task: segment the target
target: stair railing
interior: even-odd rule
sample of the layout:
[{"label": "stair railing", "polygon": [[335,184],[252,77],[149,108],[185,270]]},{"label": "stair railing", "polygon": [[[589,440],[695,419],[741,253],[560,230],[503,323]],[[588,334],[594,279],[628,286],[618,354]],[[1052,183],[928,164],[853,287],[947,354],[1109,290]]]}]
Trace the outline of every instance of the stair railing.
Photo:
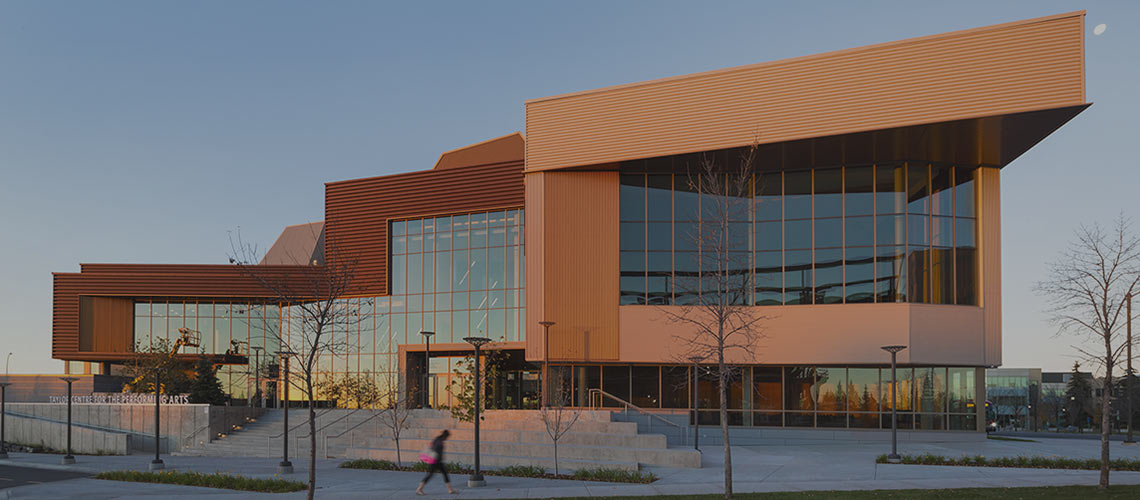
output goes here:
[{"label": "stair railing", "polygon": [[330,458],[328,452],[328,444],[330,439],[337,439],[350,432],[350,447],[355,446],[355,430],[364,424],[369,422],[385,414],[384,413],[391,410],[384,409],[377,412],[373,415],[367,418],[338,434],[330,436],[329,434],[324,434],[324,458]]},{"label": "stair railing", "polygon": [[[336,423],[344,420],[361,410],[359,408],[348,412],[344,415],[332,421],[321,424],[318,419],[318,424],[314,432],[319,436],[324,430]],[[313,434],[300,435],[295,433],[294,436],[294,448],[297,449],[299,439],[309,437]]]},{"label": "stair railing", "polygon": [[[280,432],[282,433],[267,437],[267,451],[270,457],[273,455],[273,439],[284,437],[285,432]],[[308,425],[308,419],[302,419],[301,422],[288,429],[288,431],[292,432],[304,425]],[[335,409],[336,408],[329,408],[316,414],[314,418],[318,421],[326,414]],[[294,450],[296,450],[296,440],[295,438],[294,446]],[[290,411],[287,407],[282,410],[285,411]]]},{"label": "stair railing", "polygon": [[647,417],[647,430],[652,430],[652,424],[655,419],[678,430],[683,440],[683,444],[686,444],[688,439],[688,427],[676,423],[646,410],[623,399],[613,395],[598,388],[591,388],[589,391],[589,406],[592,410],[597,411],[602,407],[604,400],[611,400],[619,404],[623,409],[623,413],[628,415],[629,411],[633,410]]}]

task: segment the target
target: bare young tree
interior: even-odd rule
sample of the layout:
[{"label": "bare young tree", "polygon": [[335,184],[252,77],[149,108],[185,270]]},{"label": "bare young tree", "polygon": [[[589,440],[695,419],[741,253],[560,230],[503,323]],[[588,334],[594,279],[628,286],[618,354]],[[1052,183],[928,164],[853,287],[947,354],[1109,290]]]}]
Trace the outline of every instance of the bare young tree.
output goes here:
[{"label": "bare young tree", "polygon": [[379,391],[379,398],[380,404],[384,405],[383,413],[376,418],[392,438],[395,444],[397,459],[397,465],[402,465],[402,461],[400,449],[400,439],[402,432],[407,427],[407,421],[411,415],[412,406],[409,395],[415,392],[411,390],[401,390],[398,375],[393,372],[386,372]]},{"label": "bare young tree", "polygon": [[699,252],[699,272],[692,276],[678,276],[676,283],[679,307],[661,307],[666,319],[683,327],[687,332],[674,337],[684,347],[686,360],[696,358],[715,364],[725,468],[724,482],[725,498],[732,497],[732,458],[728,424],[728,388],[734,377],[740,374],[728,364],[729,356],[742,354],[753,360],[758,342],[762,336],[761,324],[767,317],[757,313],[751,302],[755,280],[751,271],[749,252],[753,183],[757,181],[754,163],[757,147],[753,146],[743,151],[737,159],[727,158],[723,165],[712,155],[704,155],[689,176],[689,190],[700,194],[701,223],[689,234],[678,234],[677,238],[686,238]]},{"label": "bare young tree", "polygon": [[547,398],[548,405],[540,407],[540,416],[548,436],[552,439],[555,469],[555,475],[559,474],[558,444],[560,439],[566,435],[580,418],[581,413],[576,409],[569,409],[567,405],[571,397],[570,388],[566,386],[563,377],[553,378],[548,386],[550,393]]},{"label": "bare young tree", "polygon": [[264,265],[256,246],[243,242],[239,234],[231,243],[230,262],[240,268],[242,272],[264,290],[266,303],[281,307],[280,321],[267,317],[264,326],[267,335],[279,344],[282,354],[287,357],[296,376],[286,381],[301,391],[308,404],[309,450],[308,499],[312,500],[315,494],[317,442],[316,415],[316,401],[319,394],[318,358],[347,352],[352,344],[348,337],[360,320],[360,303],[348,298],[356,289],[358,256],[343,251],[331,240],[325,240],[323,258],[311,261],[307,258],[297,260],[298,265]]},{"label": "bare young tree", "polygon": [[366,371],[359,375],[342,374],[328,377],[318,383],[318,391],[326,399],[335,401],[339,407],[360,409],[367,408],[372,408],[383,400],[383,395],[371,372]]},{"label": "bare young tree", "polygon": [[1104,391],[1100,402],[1101,444],[1101,467],[1099,485],[1101,489],[1108,488],[1110,451],[1109,441],[1112,391],[1114,371],[1127,343],[1122,337],[1126,321],[1125,296],[1136,293],[1140,277],[1140,240],[1131,233],[1131,221],[1121,215],[1110,228],[1103,228],[1098,224],[1081,227],[1067,250],[1049,265],[1048,279],[1037,284],[1037,290],[1046,296],[1051,306],[1052,320],[1058,327],[1058,333],[1067,333],[1080,337],[1084,342],[1074,348],[1085,358],[1104,371]]}]

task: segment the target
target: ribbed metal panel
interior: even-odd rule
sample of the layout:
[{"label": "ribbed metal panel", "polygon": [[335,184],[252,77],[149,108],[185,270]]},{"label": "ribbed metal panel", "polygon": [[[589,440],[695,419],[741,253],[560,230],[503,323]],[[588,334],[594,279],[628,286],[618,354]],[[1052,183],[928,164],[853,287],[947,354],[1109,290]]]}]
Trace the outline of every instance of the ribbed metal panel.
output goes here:
[{"label": "ribbed metal panel", "polygon": [[741,146],[758,140],[767,143],[1084,104],[1083,47],[1083,11],[792,59],[529,101],[526,106],[527,172]]},{"label": "ribbed metal panel", "polygon": [[1002,345],[1001,258],[1000,177],[1000,170],[996,168],[981,168],[978,175],[980,196],[979,227],[979,249],[981,266],[982,300],[981,304],[984,310],[985,358],[987,366],[996,366],[1001,364]]},{"label": "ribbed metal panel", "polygon": [[[540,276],[528,282],[528,292],[538,280],[543,318],[556,322],[550,332],[549,356],[553,360],[617,360],[619,356],[619,231],[617,214],[619,209],[619,181],[617,172],[550,172],[539,174],[543,178],[535,187],[541,187],[541,195],[536,198],[533,190],[528,193],[529,206],[542,203],[541,222],[542,259]],[[532,332],[541,337],[541,327],[528,329],[528,338]],[[528,232],[535,215],[528,213]],[[528,260],[536,253],[529,250]]]},{"label": "ribbed metal panel", "polygon": [[[81,273],[53,273],[53,300],[52,357],[59,359],[111,360],[124,358],[121,353],[80,353],[79,296],[242,298],[268,297],[272,295],[238,267],[230,265],[156,265],[134,264],[81,264]],[[295,273],[299,277],[303,275],[296,266],[263,266],[267,272]],[[92,345],[103,345],[97,339]]]},{"label": "ribbed metal panel", "polygon": [[340,253],[360,259],[354,282],[359,286],[357,294],[388,294],[388,222],[395,219],[495,209],[521,208],[524,202],[523,163],[517,161],[498,164],[424,171],[330,183],[326,184],[326,234],[326,256],[334,246]]}]

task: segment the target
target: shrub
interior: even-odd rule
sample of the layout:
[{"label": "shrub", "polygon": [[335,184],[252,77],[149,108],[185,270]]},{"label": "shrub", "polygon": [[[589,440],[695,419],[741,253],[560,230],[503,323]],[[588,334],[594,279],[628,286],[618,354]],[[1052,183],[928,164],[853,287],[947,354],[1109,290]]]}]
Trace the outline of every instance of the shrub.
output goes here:
[{"label": "shrub", "polygon": [[233,475],[218,473],[211,474],[192,472],[164,471],[160,472],[127,471],[110,471],[97,474],[96,479],[151,483],[173,484],[271,493],[281,493],[301,491],[307,488],[305,484],[295,481],[272,478],[251,478],[239,475]]},{"label": "shrub", "polygon": [[592,481],[616,482],[639,483],[651,483],[658,479],[655,474],[645,472],[603,468],[584,468],[576,470],[572,477],[574,479]]},{"label": "shrub", "polygon": [[[903,464],[1002,467],[1080,470],[1099,470],[1101,462],[1097,459],[1083,459],[1059,457],[1028,457],[1024,456],[988,458],[981,455],[952,458],[927,453],[922,455],[905,455],[901,457]],[[1140,459],[1118,458],[1110,461],[1110,469],[1122,471],[1140,471]],[[887,455],[879,455],[876,459],[876,463],[887,463]]]},{"label": "shrub", "polygon": [[496,472],[504,476],[519,477],[545,477],[550,476],[543,467],[527,465],[512,465],[497,470]]}]

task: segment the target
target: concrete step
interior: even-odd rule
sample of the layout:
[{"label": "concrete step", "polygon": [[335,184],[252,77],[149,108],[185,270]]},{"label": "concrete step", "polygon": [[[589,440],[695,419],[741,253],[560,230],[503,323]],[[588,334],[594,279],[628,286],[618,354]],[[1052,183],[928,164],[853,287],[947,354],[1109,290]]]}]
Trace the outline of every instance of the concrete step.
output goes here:
[{"label": "concrete step", "polygon": [[[576,426],[560,438],[560,443],[567,444],[597,446],[609,446],[643,448],[667,448],[666,436],[651,434],[622,434],[591,432],[578,432]],[[547,443],[551,441],[548,433],[544,431],[481,430],[480,435],[482,441],[489,442]],[[432,439],[438,435],[440,431],[433,429],[412,428],[401,431],[401,438]],[[355,433],[355,440],[366,445],[375,441],[390,438],[390,429],[383,429],[379,432]],[[450,440],[474,440],[473,429],[452,429]]]}]

